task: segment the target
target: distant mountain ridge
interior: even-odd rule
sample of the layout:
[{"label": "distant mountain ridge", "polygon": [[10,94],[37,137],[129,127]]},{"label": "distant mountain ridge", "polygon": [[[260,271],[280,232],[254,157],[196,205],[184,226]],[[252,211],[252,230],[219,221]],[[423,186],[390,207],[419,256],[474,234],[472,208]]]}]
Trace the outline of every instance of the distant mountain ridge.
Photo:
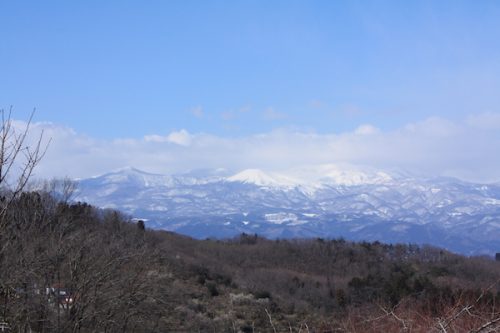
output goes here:
[{"label": "distant mountain ridge", "polygon": [[126,168],[79,181],[77,200],[85,201],[100,207],[118,209],[136,218],[144,219],[149,227],[174,231],[198,238],[217,237],[231,237],[242,232],[253,233],[272,238],[305,237],[343,237],[355,240],[377,240],[387,242],[399,242],[426,243],[447,248],[465,254],[490,254],[500,251],[500,184],[473,184],[450,178],[421,179],[405,175],[372,170],[340,167],[336,165],[321,165],[295,169],[282,173],[267,172],[256,169],[249,169],[232,174],[224,170],[200,170],[178,175],[163,175],[147,173],[133,168]]}]

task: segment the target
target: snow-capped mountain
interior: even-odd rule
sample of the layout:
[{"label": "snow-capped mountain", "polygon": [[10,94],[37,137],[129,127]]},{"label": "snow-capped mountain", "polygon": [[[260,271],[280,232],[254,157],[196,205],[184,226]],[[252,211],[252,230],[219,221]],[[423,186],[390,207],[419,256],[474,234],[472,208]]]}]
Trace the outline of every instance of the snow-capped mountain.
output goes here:
[{"label": "snow-capped mountain", "polygon": [[407,242],[436,245],[467,254],[492,253],[500,251],[500,184],[472,184],[449,178],[422,179],[400,174],[333,165],[322,165],[294,169],[279,173],[250,169],[232,174],[224,170],[200,170],[178,175],[157,175],[130,168],[121,169],[104,175],[79,181],[77,200],[89,202],[100,207],[118,209],[134,217],[146,220],[149,227],[171,230],[200,238],[213,237],[230,237],[242,232],[253,233],[273,238],[296,237],[343,237],[356,240],[377,240],[387,242]]},{"label": "snow-capped mountain", "polygon": [[253,184],[258,186],[269,187],[293,187],[298,186],[300,182],[279,174],[270,174],[258,169],[247,169],[227,178],[227,181],[234,182],[238,182],[248,184]]}]

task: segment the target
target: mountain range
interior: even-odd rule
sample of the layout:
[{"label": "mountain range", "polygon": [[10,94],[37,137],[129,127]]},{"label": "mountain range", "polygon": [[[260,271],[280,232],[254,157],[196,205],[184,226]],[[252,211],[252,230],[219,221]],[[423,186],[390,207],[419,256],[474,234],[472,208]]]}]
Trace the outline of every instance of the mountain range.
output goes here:
[{"label": "mountain range", "polygon": [[95,177],[79,180],[75,199],[104,208],[118,209],[136,219],[143,219],[149,228],[170,230],[197,238],[227,238],[241,233],[256,234],[270,238],[335,238],[342,237],[352,240],[429,244],[467,255],[490,254],[500,251],[500,184],[475,184],[452,178],[430,178],[416,177],[400,172],[389,172],[334,165],[320,165],[293,169],[277,173],[250,168],[234,174],[223,169],[207,170],[197,170],[182,174],[168,175],[152,174],[132,168],[124,168]]}]

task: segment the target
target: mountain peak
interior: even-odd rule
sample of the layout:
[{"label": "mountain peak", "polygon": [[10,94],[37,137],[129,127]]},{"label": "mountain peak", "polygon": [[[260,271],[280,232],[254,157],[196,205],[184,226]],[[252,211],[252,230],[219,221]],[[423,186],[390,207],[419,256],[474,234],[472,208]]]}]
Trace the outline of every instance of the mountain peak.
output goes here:
[{"label": "mountain peak", "polygon": [[145,186],[167,185],[172,183],[171,178],[167,176],[163,175],[146,172],[130,166],[126,166],[98,176],[92,177],[93,180],[101,182],[104,184],[117,184],[134,183],[138,185]]},{"label": "mountain peak", "polygon": [[131,166],[124,166],[126,167],[119,168],[114,170],[107,174],[132,174],[151,175],[155,175],[155,174],[144,171]]},{"label": "mountain peak", "polygon": [[274,174],[270,174],[263,171],[259,169],[246,169],[232,176],[227,178],[227,181],[234,182],[240,182],[248,184],[253,184],[259,186],[284,187],[287,187],[296,185],[295,181],[285,176]]},{"label": "mountain peak", "polygon": [[390,174],[381,171],[357,166],[330,164],[321,164],[296,168],[289,171],[289,174],[293,176],[294,179],[300,179],[302,184],[328,184],[350,186],[373,184],[380,184],[389,182],[394,179]]}]

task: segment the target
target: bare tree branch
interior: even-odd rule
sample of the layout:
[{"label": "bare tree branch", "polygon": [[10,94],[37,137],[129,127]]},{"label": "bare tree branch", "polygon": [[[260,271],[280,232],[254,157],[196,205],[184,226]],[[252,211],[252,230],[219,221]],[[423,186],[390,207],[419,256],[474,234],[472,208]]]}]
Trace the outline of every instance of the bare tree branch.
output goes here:
[{"label": "bare tree branch", "polygon": [[[12,113],[12,106],[7,112],[3,109],[0,110],[1,123],[0,124],[0,190],[2,190],[4,196],[0,208],[0,230],[4,229],[7,222],[4,217],[8,207],[19,194],[25,189],[28,182],[32,175],[35,168],[43,158],[51,141],[44,143],[44,133],[42,131],[32,146],[25,145],[26,143],[34,115],[36,110],[32,111],[24,127],[19,131],[13,126]],[[19,166],[19,171],[16,175],[13,171],[15,166]]]}]

